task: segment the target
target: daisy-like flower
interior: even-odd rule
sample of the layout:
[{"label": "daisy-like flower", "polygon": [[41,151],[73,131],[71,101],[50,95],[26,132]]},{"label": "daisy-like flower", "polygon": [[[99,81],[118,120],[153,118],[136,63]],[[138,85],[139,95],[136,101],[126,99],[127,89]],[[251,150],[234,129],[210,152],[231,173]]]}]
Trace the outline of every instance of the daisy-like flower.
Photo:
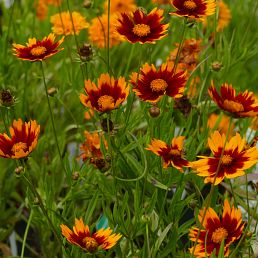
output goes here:
[{"label": "daisy-like flower", "polygon": [[240,209],[233,207],[231,208],[228,200],[224,200],[224,204],[222,218],[220,218],[214,210],[209,207],[206,211],[205,215],[205,209],[200,210],[198,217],[199,223],[202,223],[199,236],[197,239],[199,229],[196,227],[191,228],[189,234],[190,241],[198,242],[194,250],[194,247],[190,248],[190,253],[194,255],[199,258],[209,257],[214,251],[217,258],[220,248],[221,243],[224,239],[224,257],[228,257],[230,253],[230,245],[241,237],[244,228],[244,224],[242,220],[242,215]]},{"label": "daisy-like flower", "polygon": [[[84,17],[78,12],[72,12],[70,16],[69,10],[65,12],[59,13],[58,13],[52,16],[51,15],[50,21],[53,25],[52,30],[55,34],[60,35],[73,35],[75,31],[76,36],[77,35],[79,34],[81,30],[88,28],[89,25]],[[71,21],[71,17],[72,15],[72,19]]]},{"label": "daisy-like flower", "polygon": [[100,112],[107,112],[117,108],[124,102],[127,97],[129,93],[129,86],[128,88],[124,77],[119,77],[119,79],[115,79],[108,74],[102,74],[98,80],[98,88],[95,83],[89,80],[85,81],[84,89],[87,95],[80,94],[80,99],[81,103],[85,106],[93,109]]},{"label": "daisy-like flower", "polygon": [[118,20],[119,24],[117,27],[117,32],[121,35],[127,40],[132,43],[138,42],[142,44],[147,43],[154,43],[158,40],[166,36],[167,34],[167,30],[170,24],[162,24],[163,16],[163,10],[161,9],[154,8],[149,14],[145,14],[142,10],[138,9],[133,12],[132,14],[122,13],[120,18]]},{"label": "daisy-like flower", "polygon": [[58,41],[55,41],[55,37],[53,33],[51,33],[46,37],[45,37],[41,40],[36,40],[36,38],[30,38],[27,43],[26,46],[14,43],[13,45],[14,55],[18,57],[20,59],[30,61],[42,61],[54,55],[60,51],[64,49],[62,48],[57,49],[63,41],[65,39],[63,38]]},{"label": "daisy-like flower", "polygon": [[[117,13],[130,12],[134,11],[137,7],[134,0],[114,0],[110,1],[110,13]],[[108,1],[105,1],[104,5],[105,13],[108,13]]]},{"label": "daisy-like flower", "polygon": [[218,2],[219,10],[218,22],[217,27],[217,31],[221,31],[226,27],[227,27],[230,22],[231,18],[231,11],[226,3],[225,4],[222,0]]},{"label": "daisy-like flower", "polygon": [[0,156],[4,158],[18,159],[27,157],[35,148],[37,144],[40,130],[40,127],[35,120],[27,122],[24,122],[20,119],[14,120],[12,125],[9,130],[10,136],[6,134],[0,134]]},{"label": "daisy-like flower", "polygon": [[183,167],[189,167],[189,162],[183,158],[184,151],[183,150],[183,142],[185,138],[184,136],[179,136],[172,139],[171,145],[169,145],[163,141],[156,139],[152,140],[150,145],[146,149],[151,151],[157,155],[162,157],[163,161],[163,168],[166,168],[170,166],[170,165],[183,172],[182,166]]},{"label": "daisy-like flower", "polygon": [[93,253],[99,250],[107,250],[113,247],[118,241],[122,236],[122,235],[118,233],[118,234],[111,232],[113,231],[109,228],[105,229],[103,228],[99,230],[94,233],[91,233],[88,225],[84,225],[82,218],[78,219],[75,219],[75,224],[73,228],[73,231],[70,229],[65,225],[61,224],[60,226],[62,231],[62,235],[66,238],[68,242],[74,245],[78,246],[87,252]]},{"label": "daisy-like flower", "polygon": [[140,73],[132,73],[130,82],[134,87],[133,91],[135,92],[138,97],[145,101],[150,102],[158,102],[163,95],[167,95],[174,98],[179,98],[183,96],[184,89],[186,81],[186,73],[182,71],[177,73],[173,72],[173,66],[169,64],[162,64],[160,68],[157,70],[154,65],[145,64],[140,70]]},{"label": "daisy-like flower", "polygon": [[[108,39],[107,34],[108,36],[108,15],[104,14],[104,15],[97,17],[92,20],[88,32],[89,30],[89,39],[93,44],[99,48],[107,48]],[[116,29],[117,19],[117,15],[113,13],[110,17],[109,38],[109,46],[112,47],[121,43],[123,39],[122,38],[117,32]]]},{"label": "daisy-like flower", "polygon": [[247,90],[242,93],[240,92],[237,96],[235,89],[231,86],[233,85],[229,85],[226,83],[222,84],[221,88],[220,89],[220,96],[216,89],[212,81],[212,85],[209,89],[208,92],[213,101],[223,110],[229,113],[230,114],[234,117],[251,117],[258,116],[258,104],[256,101],[255,103],[255,98],[253,92],[250,92]]},{"label": "daisy-like flower", "polygon": [[[258,151],[255,146],[250,148],[246,146],[246,141],[238,134],[226,142],[226,138],[225,134],[220,135],[219,131],[215,131],[208,140],[208,144],[214,156],[212,157],[200,156],[200,160],[192,162],[191,166],[196,172],[200,176],[205,178],[204,183],[213,183],[217,185],[222,182],[224,178],[235,178],[241,176],[245,174],[244,170],[248,169],[257,163],[258,159]],[[224,145],[225,147],[223,152]]]},{"label": "daisy-like flower", "polygon": [[61,4],[61,0],[37,0],[36,2],[35,0],[36,14],[36,15],[39,20],[43,20],[47,17],[48,9],[48,5],[60,6],[59,5]]},{"label": "daisy-like flower", "polygon": [[214,0],[171,0],[172,4],[176,9],[176,11],[169,14],[174,15],[188,17],[192,19],[203,20],[205,16],[209,16],[215,13],[216,5],[216,1]]}]

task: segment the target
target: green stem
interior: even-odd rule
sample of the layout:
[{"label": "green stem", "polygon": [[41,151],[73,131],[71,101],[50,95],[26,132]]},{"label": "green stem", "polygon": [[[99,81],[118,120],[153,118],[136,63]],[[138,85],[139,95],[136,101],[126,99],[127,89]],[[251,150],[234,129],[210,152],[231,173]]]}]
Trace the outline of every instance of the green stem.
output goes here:
[{"label": "green stem", "polygon": [[33,209],[31,209],[30,215],[27,223],[25,231],[23,240],[22,245],[21,258],[24,258],[24,254],[26,243],[28,233],[30,225],[33,215]]}]

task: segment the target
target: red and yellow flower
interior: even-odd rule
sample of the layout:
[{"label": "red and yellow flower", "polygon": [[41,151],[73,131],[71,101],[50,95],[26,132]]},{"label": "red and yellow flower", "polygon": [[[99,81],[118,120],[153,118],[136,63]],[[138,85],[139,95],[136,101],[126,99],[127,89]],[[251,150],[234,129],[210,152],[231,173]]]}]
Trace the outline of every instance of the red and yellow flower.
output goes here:
[{"label": "red and yellow flower", "polygon": [[183,172],[183,167],[189,167],[190,163],[186,160],[183,157],[184,152],[183,148],[183,144],[185,137],[183,136],[179,136],[172,139],[171,145],[169,145],[163,141],[162,140],[154,139],[152,140],[150,145],[146,149],[151,151],[155,154],[162,157],[163,161],[163,168],[166,168],[170,166],[170,165]]},{"label": "red and yellow flower", "polygon": [[186,80],[186,73],[182,71],[177,73],[173,72],[173,66],[169,64],[162,64],[160,68],[157,70],[154,65],[145,64],[140,70],[139,74],[135,72],[132,73],[130,82],[134,87],[133,91],[135,92],[138,97],[145,101],[150,102],[158,102],[163,95],[167,95],[174,98],[179,98],[183,96]]},{"label": "red and yellow flower", "polygon": [[127,97],[129,93],[129,86],[128,88],[124,77],[119,77],[119,79],[115,79],[108,74],[102,74],[98,80],[98,88],[95,83],[89,80],[85,81],[84,89],[87,95],[80,94],[80,100],[83,105],[90,108],[100,112],[107,112],[117,108],[124,102]]},{"label": "red and yellow flower", "polygon": [[34,119],[28,122],[24,122],[20,119],[17,120],[14,120],[12,125],[9,130],[10,136],[6,134],[0,134],[0,156],[4,158],[18,159],[27,157],[36,147],[40,130],[40,127]]},{"label": "red and yellow flower", "polygon": [[118,234],[111,232],[113,231],[109,228],[106,229],[102,228],[94,233],[91,233],[88,225],[84,225],[82,218],[78,219],[75,219],[75,224],[73,228],[73,231],[63,224],[60,225],[62,231],[62,235],[66,238],[68,242],[74,245],[78,246],[87,252],[93,253],[99,250],[107,250],[113,247],[118,241],[122,236],[122,235],[118,233]]},{"label": "red and yellow flower", "polygon": [[200,156],[201,159],[197,161],[191,162],[191,166],[196,172],[200,176],[205,178],[204,183],[211,183],[217,185],[222,182],[224,178],[235,178],[241,176],[245,174],[244,170],[248,169],[257,163],[258,159],[258,151],[255,146],[250,148],[246,145],[246,141],[238,134],[234,136],[227,142],[225,134],[220,135],[219,131],[215,131],[208,140],[208,144],[214,156],[212,157]]},{"label": "red and yellow flower", "polygon": [[142,44],[147,43],[154,43],[158,40],[166,36],[167,35],[167,31],[169,24],[162,24],[163,16],[164,11],[160,9],[154,8],[149,14],[145,14],[142,10],[138,9],[130,14],[122,13],[120,18],[118,20],[117,32],[121,35],[128,41],[132,43],[138,42]]},{"label": "red and yellow flower", "polygon": [[235,117],[251,117],[258,116],[258,104],[255,100],[255,96],[254,96],[253,92],[250,92],[247,90],[236,95],[236,92],[232,85],[228,85],[227,83],[222,84],[221,88],[220,89],[220,96],[212,82],[212,86],[209,88],[208,92],[213,101],[223,110]]},{"label": "red and yellow flower", "polygon": [[[218,256],[221,244],[224,239],[224,257],[228,257],[230,253],[230,245],[241,237],[244,228],[244,224],[242,220],[242,215],[240,209],[233,207],[231,208],[228,200],[225,200],[224,203],[222,218],[220,218],[215,211],[211,208],[200,210],[198,217],[199,222],[201,225],[201,229],[194,227],[190,229],[189,236],[190,240],[197,243],[196,247],[190,248],[190,253],[194,255],[199,258],[203,258],[208,257],[213,253],[215,253],[216,257]],[[200,230],[199,236],[198,238],[198,233]]]},{"label": "red and yellow flower", "polygon": [[176,11],[169,14],[180,16],[188,17],[192,19],[203,20],[205,16],[209,16],[215,13],[216,5],[216,1],[214,0],[171,0],[172,4],[176,9]]},{"label": "red and yellow flower", "polygon": [[61,40],[55,42],[55,37],[53,33],[50,33],[48,36],[43,38],[43,40],[36,40],[36,38],[30,38],[28,41],[27,46],[25,46],[18,44],[13,44],[14,55],[18,57],[20,59],[30,61],[41,61],[46,59],[54,55],[60,51],[64,49],[63,48],[59,49],[58,48],[62,42],[63,42],[64,38],[60,39]]}]

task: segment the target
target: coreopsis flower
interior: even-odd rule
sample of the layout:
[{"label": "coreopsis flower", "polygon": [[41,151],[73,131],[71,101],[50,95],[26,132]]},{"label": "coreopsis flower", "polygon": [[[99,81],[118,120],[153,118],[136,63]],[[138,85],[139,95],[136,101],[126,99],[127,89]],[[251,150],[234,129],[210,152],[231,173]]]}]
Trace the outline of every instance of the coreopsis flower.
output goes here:
[{"label": "coreopsis flower", "polygon": [[45,36],[42,40],[38,40],[35,38],[29,38],[28,42],[25,46],[18,44],[14,43],[13,46],[14,55],[18,57],[20,59],[30,61],[42,61],[54,55],[60,51],[64,49],[62,48],[57,49],[62,43],[64,39],[64,38],[60,39],[59,41],[55,41],[55,35],[51,32],[46,38]]},{"label": "coreopsis flower", "polygon": [[[89,39],[93,44],[99,48],[107,48],[108,40],[108,36],[107,38],[108,32],[108,15],[104,14],[101,16],[97,17],[92,20],[88,31],[89,33]],[[123,39],[122,38],[117,32],[116,29],[117,19],[117,15],[113,13],[110,17],[109,38],[109,47],[112,47],[117,45],[121,43]]]},{"label": "coreopsis flower", "polygon": [[107,250],[115,246],[118,241],[122,236],[122,235],[118,233],[118,234],[111,232],[113,231],[109,228],[106,229],[102,228],[94,233],[91,233],[88,225],[84,225],[82,218],[78,219],[75,219],[75,224],[73,227],[73,231],[63,224],[60,225],[62,231],[62,235],[66,238],[68,242],[74,245],[78,246],[84,250],[84,251],[92,253],[96,252],[99,250]]},{"label": "coreopsis flower", "polygon": [[120,18],[118,20],[119,25],[117,27],[117,32],[121,35],[128,41],[132,43],[136,43],[138,42],[142,44],[147,43],[154,43],[158,40],[166,36],[167,34],[167,30],[170,24],[162,24],[164,10],[155,8],[148,14],[145,14],[143,10],[138,9],[134,11],[134,12],[130,14],[126,13],[122,13]]},{"label": "coreopsis flower", "polygon": [[182,166],[183,167],[189,167],[189,163],[183,156],[184,152],[183,147],[183,142],[185,138],[184,136],[179,136],[172,139],[171,145],[169,145],[163,141],[156,139],[152,140],[150,145],[146,149],[151,151],[157,155],[162,157],[163,161],[163,168],[166,168],[170,166],[170,165],[183,172]]},{"label": "coreopsis flower", "polygon": [[61,0],[39,0],[35,2],[36,11],[36,15],[39,20],[43,20],[46,19],[48,12],[48,6],[50,5],[59,6],[61,4]]},{"label": "coreopsis flower", "polygon": [[[134,0],[114,0],[110,1],[110,13],[117,13],[130,12],[134,11],[137,7]],[[104,5],[105,13],[108,13],[108,1],[105,1]]]},{"label": "coreopsis flower", "polygon": [[108,74],[102,74],[98,80],[98,88],[95,83],[89,80],[85,81],[84,91],[88,95],[80,94],[80,100],[83,105],[90,108],[100,112],[107,112],[117,108],[124,102],[127,97],[129,93],[129,86],[128,88],[124,77],[119,77],[119,79],[115,79]]},{"label": "coreopsis flower", "polygon": [[170,0],[152,0],[152,3],[160,5],[163,5],[170,4]]},{"label": "coreopsis flower", "polygon": [[219,11],[218,16],[218,20],[217,29],[215,30],[220,31],[221,31],[226,27],[227,27],[230,22],[231,18],[231,11],[226,3],[225,4],[222,0],[218,2]]},{"label": "coreopsis flower", "polygon": [[[189,236],[190,240],[197,243],[196,247],[190,248],[190,253],[194,255],[199,258],[209,257],[213,252],[217,257],[219,253],[221,243],[224,239],[224,257],[228,257],[230,253],[230,245],[236,241],[241,237],[244,227],[244,222],[243,224],[241,210],[234,207],[231,208],[228,200],[224,200],[224,204],[222,217],[220,218],[214,210],[210,207],[205,211],[206,209],[200,210],[198,217],[199,223],[201,224],[201,228],[194,227],[190,229]],[[201,231],[198,238],[198,233],[199,229]]]},{"label": "coreopsis flower", "polygon": [[81,30],[88,28],[89,25],[84,17],[78,12],[73,12],[65,11],[67,12],[58,13],[52,16],[51,15],[50,21],[52,24],[52,30],[55,34],[60,35],[73,35],[74,33],[77,35],[79,34]]},{"label": "coreopsis flower", "polygon": [[174,7],[177,8],[175,12],[169,13],[172,15],[182,16],[192,18],[190,19],[202,20],[207,16],[209,16],[215,13],[216,5],[216,1],[214,0],[172,0],[171,2]]},{"label": "coreopsis flower", "polygon": [[213,157],[200,156],[200,160],[192,162],[191,166],[196,172],[198,176],[205,177],[204,183],[211,183],[217,185],[222,182],[224,178],[235,178],[241,176],[245,174],[245,170],[250,168],[257,163],[258,159],[258,151],[255,146],[250,148],[246,145],[246,141],[238,134],[232,137],[227,142],[225,134],[220,135],[219,131],[214,131],[208,140],[208,144],[213,154]]},{"label": "coreopsis flower", "polygon": [[[202,40],[200,39],[197,40],[192,38],[193,39],[186,39],[183,43],[180,54],[179,55],[178,63],[183,64],[184,64],[187,70],[190,71],[194,70],[194,69],[197,65],[199,61],[199,55],[201,50],[201,46]],[[175,62],[179,48],[180,43],[175,43],[176,47],[170,54],[167,60],[168,62],[172,61]]]},{"label": "coreopsis flower", "polygon": [[229,131],[230,118],[228,116],[224,115],[220,118],[218,114],[212,113],[209,117],[207,122],[207,126],[211,129],[217,129],[221,134],[225,134],[226,136],[227,132],[229,136],[231,136],[234,128],[234,126],[232,123]]},{"label": "coreopsis flower", "polygon": [[80,149],[82,152],[81,156],[80,157],[85,161],[89,159],[92,164],[95,164],[96,160],[104,159],[103,152],[102,154],[101,147],[101,141],[106,150],[108,147],[107,142],[104,138],[103,135],[98,134],[97,132],[91,133],[87,131],[84,131],[85,141],[80,147]]},{"label": "coreopsis flower", "polygon": [[251,117],[258,116],[258,104],[256,101],[255,103],[255,98],[253,92],[250,92],[247,90],[236,95],[236,92],[232,85],[228,85],[227,83],[222,84],[221,88],[220,89],[220,96],[216,89],[212,81],[212,85],[209,89],[208,92],[213,101],[223,110],[235,117]]},{"label": "coreopsis flower", "polygon": [[139,74],[135,72],[132,73],[130,82],[134,86],[133,90],[139,98],[145,101],[150,102],[158,102],[163,95],[167,95],[174,98],[179,98],[183,96],[184,89],[186,81],[186,75],[183,71],[176,73],[173,70],[173,66],[168,64],[162,64],[160,68],[156,69],[154,65],[145,64],[140,70]]},{"label": "coreopsis flower", "polygon": [[28,122],[24,122],[20,119],[14,120],[12,125],[9,130],[10,136],[6,134],[0,134],[0,156],[4,158],[18,159],[27,157],[35,148],[37,144],[40,130],[40,127],[34,119]]}]

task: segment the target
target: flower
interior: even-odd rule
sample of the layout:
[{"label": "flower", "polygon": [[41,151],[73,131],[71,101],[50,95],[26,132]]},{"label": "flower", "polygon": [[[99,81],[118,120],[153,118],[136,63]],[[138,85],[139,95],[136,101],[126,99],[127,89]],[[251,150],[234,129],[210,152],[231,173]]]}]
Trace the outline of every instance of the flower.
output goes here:
[{"label": "flower", "polygon": [[[190,248],[190,253],[194,255],[199,258],[205,257],[209,257],[214,251],[217,257],[219,253],[221,243],[224,239],[224,257],[228,257],[230,252],[229,246],[241,237],[244,228],[244,224],[242,221],[242,215],[240,209],[233,207],[231,208],[228,200],[224,200],[224,204],[222,218],[220,218],[215,211],[211,208],[200,210],[198,217],[199,222],[202,226],[201,229],[194,227],[190,229],[189,236],[190,240],[197,243],[196,247]],[[199,238],[198,235],[198,231],[200,231]]]},{"label": "flower", "polygon": [[167,29],[170,24],[162,24],[161,22],[163,18],[163,13],[164,11],[160,9],[154,8],[149,14],[145,14],[142,10],[138,9],[131,13],[132,14],[122,13],[120,18],[118,20],[119,24],[117,27],[117,32],[121,35],[127,40],[132,43],[140,42],[141,44],[148,43],[154,43],[158,40],[166,36],[167,34]]},{"label": "flower", "polygon": [[30,61],[42,61],[54,55],[60,51],[64,49],[63,48],[59,49],[58,48],[62,43],[64,39],[64,38],[60,39],[60,40],[55,42],[55,37],[53,33],[51,33],[46,37],[45,37],[41,40],[36,40],[36,38],[29,38],[28,42],[25,46],[18,44],[13,44],[14,55],[18,57],[20,59]]},{"label": "flower", "polygon": [[176,8],[175,12],[169,13],[172,15],[183,16],[188,17],[192,19],[203,20],[205,16],[209,16],[215,13],[216,5],[216,4],[215,0],[172,0],[172,5]]},{"label": "flower", "polygon": [[[224,115],[220,118],[218,114],[212,113],[209,117],[207,122],[207,126],[211,129],[217,129],[221,134],[225,134],[226,135],[228,131],[230,122],[230,118],[228,116]],[[233,135],[232,134],[234,128],[234,125],[232,124],[230,129],[229,131],[229,135]]]},{"label": "flower", "polygon": [[225,134],[220,135],[219,131],[215,131],[208,140],[208,144],[214,156],[212,157],[200,156],[200,160],[192,162],[191,166],[196,172],[200,176],[205,178],[204,183],[211,183],[217,185],[222,182],[224,178],[235,178],[241,176],[245,174],[244,170],[248,169],[257,163],[258,159],[258,151],[255,146],[250,148],[246,146],[246,142],[238,133],[234,136],[227,142]]},{"label": "flower", "polygon": [[119,77],[119,79],[115,79],[108,74],[102,74],[98,80],[98,88],[95,83],[89,80],[85,81],[85,84],[84,88],[87,95],[80,94],[80,99],[81,103],[85,106],[93,109],[100,112],[106,112],[117,108],[124,102],[127,97],[129,93],[129,86],[128,88],[124,77]]},{"label": "flower", "polygon": [[[53,25],[52,30],[55,34],[60,35],[73,35],[74,33],[77,35],[79,34],[81,30],[88,28],[88,23],[87,23],[85,18],[78,12],[71,12],[71,14],[68,10],[67,12],[58,13],[52,16],[51,15],[50,21]],[[71,17],[72,15],[72,19],[71,21]]]},{"label": "flower", "polygon": [[221,31],[226,27],[227,27],[230,22],[231,18],[231,12],[227,4],[225,3],[221,0],[222,1],[218,1],[219,12],[218,17],[217,31]]},{"label": "flower", "polygon": [[[114,0],[110,1],[110,13],[118,13],[129,12],[133,11],[137,8],[134,0]],[[107,15],[108,11],[108,1],[105,1],[104,6],[105,12]]]},{"label": "flower", "polygon": [[160,5],[163,5],[170,4],[170,0],[152,0],[152,3]]},{"label": "flower", "polygon": [[[108,15],[104,14],[104,15],[94,18],[91,22],[89,29],[89,40],[95,45],[100,48],[107,48],[108,38],[107,39],[108,31]],[[112,47],[121,43],[122,39],[122,37],[118,34],[116,30],[117,16],[113,13],[110,17],[109,38],[109,46]]]},{"label": "flower", "polygon": [[90,159],[91,164],[95,164],[96,161],[102,159],[104,159],[104,157],[101,151],[101,142],[102,142],[105,149],[109,148],[108,147],[107,142],[104,138],[103,135],[99,135],[97,132],[91,133],[87,131],[84,131],[85,141],[80,147],[80,149],[82,152],[81,156],[79,157],[82,157],[83,161]]},{"label": "flower", "polygon": [[36,11],[36,15],[39,20],[43,20],[47,17],[48,9],[48,5],[60,6],[59,5],[61,4],[61,0],[37,0],[39,1],[35,2]]},{"label": "flower", "polygon": [[255,103],[255,98],[253,92],[250,92],[247,90],[242,93],[240,92],[237,96],[234,88],[226,83],[222,84],[220,91],[221,95],[221,97],[218,93],[212,81],[212,85],[209,89],[208,92],[213,101],[223,110],[235,117],[251,117],[258,116],[258,104],[256,101]]},{"label": "flower", "polygon": [[98,249],[107,250],[113,247],[122,236],[121,234],[115,234],[117,233],[112,234],[112,230],[109,228],[106,229],[102,228],[94,233],[90,233],[89,227],[88,225],[84,225],[82,218],[78,219],[75,219],[75,226],[73,227],[73,231],[69,229],[66,225],[62,224],[60,226],[62,231],[62,235],[66,238],[68,242],[74,245],[76,245],[80,247],[84,250],[91,253],[96,252]]},{"label": "flower", "polygon": [[4,158],[18,159],[27,157],[35,148],[37,144],[40,130],[40,127],[35,120],[28,122],[24,122],[20,119],[14,120],[12,125],[9,130],[10,136],[6,134],[0,134],[0,156]]},{"label": "flower", "polygon": [[140,73],[132,73],[130,81],[134,87],[133,91],[135,92],[138,97],[145,101],[152,102],[156,102],[165,94],[169,96],[174,98],[178,98],[182,97],[186,81],[186,75],[183,71],[176,73],[173,70],[173,66],[168,64],[162,64],[160,68],[157,70],[154,65],[145,64],[140,70]]},{"label": "flower", "polygon": [[150,145],[146,149],[151,151],[157,155],[162,157],[163,159],[163,168],[166,168],[171,165],[182,172],[183,172],[182,167],[189,167],[189,162],[183,158],[183,142],[185,138],[184,136],[179,136],[172,139],[171,145],[169,145],[162,141],[157,139],[152,140]]}]

